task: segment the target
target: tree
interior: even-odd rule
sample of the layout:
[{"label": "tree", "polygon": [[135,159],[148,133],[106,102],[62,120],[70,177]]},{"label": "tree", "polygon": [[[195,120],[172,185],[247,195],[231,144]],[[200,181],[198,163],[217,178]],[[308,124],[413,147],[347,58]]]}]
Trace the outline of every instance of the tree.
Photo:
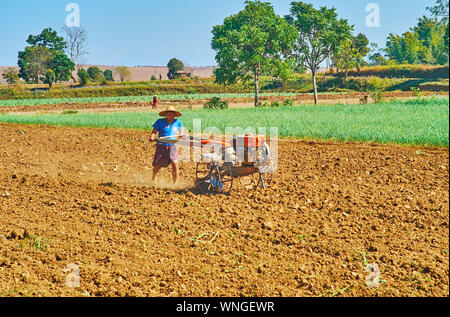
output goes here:
[{"label": "tree", "polygon": [[11,67],[8,67],[2,74],[2,76],[6,81],[10,85],[19,83],[19,77],[18,72],[15,68]]},{"label": "tree", "polygon": [[[386,51],[389,59],[394,60],[400,63],[406,63],[413,64],[417,63],[426,64],[447,64],[449,56],[448,45],[448,12],[449,4],[448,0],[437,0],[435,7],[427,7],[427,10],[434,16],[430,18],[426,16],[420,17],[417,25],[401,35],[390,34],[387,39],[386,46]],[[439,21],[438,17],[442,17]]]},{"label": "tree", "polygon": [[448,61],[448,53],[446,49],[446,42],[445,34],[448,27],[445,22],[440,21],[436,18],[430,18],[423,16],[419,21],[417,25],[411,29],[411,32],[415,33],[421,42],[423,46],[424,55],[421,61],[428,64],[446,64]]},{"label": "tree", "polygon": [[347,79],[348,72],[350,68],[356,67],[359,73],[361,65],[366,62],[364,62],[364,58],[370,50],[368,46],[369,42],[367,38],[364,34],[360,33],[356,36],[352,36],[346,39],[338,46],[333,54],[333,59],[334,63],[339,69],[343,69],[345,72],[345,79]]},{"label": "tree", "polygon": [[295,28],[291,26],[282,18],[275,14],[273,7],[268,3],[257,1],[246,1],[244,10],[225,19],[223,25],[214,26],[213,31],[212,47],[216,52],[216,59],[218,66],[214,72],[217,84],[231,84],[241,80],[245,82],[253,80],[255,93],[254,105],[259,106],[259,80],[262,75],[270,75],[274,77],[285,77],[291,68],[291,63],[287,58],[295,42],[296,32]]},{"label": "tree", "polygon": [[81,68],[80,68],[77,73],[78,77],[79,77],[80,83],[81,86],[85,86],[88,82],[90,78],[89,74],[88,73],[85,69]]},{"label": "tree", "polygon": [[45,83],[49,85],[49,89],[51,89],[53,84],[54,83],[56,78],[55,73],[52,69],[48,69],[46,72],[45,77],[41,80]]},{"label": "tree", "polygon": [[104,77],[107,81],[114,82],[113,73],[112,71],[108,69],[109,70],[105,70],[103,73]]},{"label": "tree", "polygon": [[19,52],[19,57],[18,64],[20,68],[19,73],[19,77],[24,79],[27,82],[39,83],[39,79],[44,76],[48,67],[49,62],[51,59],[51,53],[49,49],[45,47],[41,46],[27,46],[24,51]]},{"label": "tree", "polygon": [[92,79],[94,82],[99,81],[104,77],[103,72],[96,66],[92,66],[88,68],[87,71],[89,75],[90,79]]},{"label": "tree", "polygon": [[298,64],[307,66],[311,71],[313,83],[315,105],[318,101],[316,78],[316,74],[319,67],[322,62],[333,53],[342,42],[350,37],[353,26],[349,25],[347,20],[343,19],[338,19],[334,8],[330,9],[321,6],[318,10],[314,9],[313,5],[301,2],[291,2],[290,15],[285,17],[287,21],[297,29],[297,41],[293,54]]},{"label": "tree", "polygon": [[395,60],[401,64],[416,64],[421,62],[425,53],[425,48],[422,43],[419,39],[417,34],[410,32],[406,32],[402,35],[395,35],[391,33],[388,37],[386,44],[386,51],[389,58]]},{"label": "tree", "polygon": [[[88,54],[87,47],[87,30],[83,27],[70,27],[66,26],[62,28],[62,32],[64,33],[64,37],[66,45],[66,53],[70,59],[75,65],[81,65],[84,61],[84,56]],[[75,83],[76,80],[71,73],[71,77]]]},{"label": "tree", "polygon": [[167,65],[168,69],[169,67],[168,77],[171,79],[176,78],[178,77],[177,72],[180,71],[184,70],[184,66],[183,62],[175,58],[171,58],[173,59],[170,59]]},{"label": "tree", "polygon": [[117,68],[116,66],[116,71],[119,75],[121,82],[132,79],[131,78],[131,72],[127,67],[123,66],[118,66]]},{"label": "tree", "polygon": [[448,23],[449,17],[449,1],[447,0],[437,0],[435,6],[426,8],[433,16],[438,17],[442,17],[444,21],[444,23]]},{"label": "tree", "polygon": [[18,57],[18,64],[20,68],[19,76],[28,82],[38,83],[40,78],[45,78],[47,69],[52,69],[55,74],[55,81],[67,81],[70,77],[72,72],[75,68],[74,63],[65,55],[64,50],[66,46],[63,38],[58,36],[57,33],[50,28],[46,28],[38,36],[30,35],[28,38],[27,43],[31,45],[26,47],[24,51],[19,52]]},{"label": "tree", "polygon": [[30,34],[26,42],[32,46],[42,46],[47,48],[52,51],[57,51],[64,52],[66,47],[66,43],[63,37],[58,36],[57,32],[52,30],[51,28],[45,28],[40,34],[35,36]]},{"label": "tree", "polygon": [[440,24],[445,28],[444,37],[444,49],[446,52],[447,58],[447,62],[448,64],[449,50],[449,1],[447,0],[437,0],[435,6],[431,7],[427,7],[427,10],[435,17],[441,17]]},{"label": "tree", "polygon": [[364,34],[360,33],[353,37],[352,38],[352,43],[355,48],[356,48],[357,52],[357,54],[355,62],[358,72],[360,72],[360,67],[365,63],[364,59],[370,51],[368,38],[364,35]]},{"label": "tree", "polygon": [[66,26],[62,28],[63,33],[64,31],[66,46],[66,52],[71,61],[77,65],[81,64],[83,60],[83,56],[88,55],[87,46],[87,30],[83,27],[70,27]]},{"label": "tree", "polygon": [[347,80],[349,70],[357,65],[357,61],[359,58],[359,53],[352,40],[353,39],[345,39],[340,45],[336,52],[335,52],[333,56],[334,63],[338,69],[344,70],[345,74],[345,80]]},{"label": "tree", "polygon": [[57,51],[59,52],[54,52],[51,59],[49,63],[49,67],[54,71],[56,77],[56,81],[60,82],[64,82],[70,80],[71,77],[72,79],[72,72],[73,72],[75,68],[75,64],[71,61],[65,53],[61,52]]}]

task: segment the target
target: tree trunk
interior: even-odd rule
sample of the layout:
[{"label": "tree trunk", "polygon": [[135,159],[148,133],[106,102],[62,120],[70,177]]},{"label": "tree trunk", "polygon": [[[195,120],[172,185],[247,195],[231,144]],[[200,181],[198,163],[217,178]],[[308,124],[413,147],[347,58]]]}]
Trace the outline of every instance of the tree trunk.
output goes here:
[{"label": "tree trunk", "polygon": [[258,71],[255,71],[255,97],[254,104],[255,102],[255,107],[257,107],[259,103],[259,76]]},{"label": "tree trunk", "polygon": [[314,102],[317,106],[318,102],[317,90],[316,79],[316,75],[315,71],[312,71],[313,88],[314,90]]}]

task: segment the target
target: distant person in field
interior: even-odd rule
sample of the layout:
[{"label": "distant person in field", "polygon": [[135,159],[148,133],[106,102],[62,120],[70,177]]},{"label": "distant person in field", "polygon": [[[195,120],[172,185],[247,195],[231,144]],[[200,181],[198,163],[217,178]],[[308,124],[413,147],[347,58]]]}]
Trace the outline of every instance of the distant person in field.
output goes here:
[{"label": "distant person in field", "polygon": [[[153,129],[150,135],[150,142],[155,141],[158,134],[158,138],[167,137],[167,140],[175,140],[184,133],[184,128],[180,120],[176,119],[176,117],[180,117],[181,113],[175,110],[174,106],[169,106],[166,110],[159,113],[160,116],[165,117],[157,120],[153,125]],[[178,177],[178,153],[174,144],[157,141],[155,154],[153,162],[153,170],[152,181],[156,181],[156,175],[161,168],[165,168],[171,165],[172,169],[172,175],[173,183],[176,184]]]},{"label": "distant person in field", "polygon": [[157,109],[157,103],[158,101],[156,93],[153,97],[152,107],[153,109]]}]

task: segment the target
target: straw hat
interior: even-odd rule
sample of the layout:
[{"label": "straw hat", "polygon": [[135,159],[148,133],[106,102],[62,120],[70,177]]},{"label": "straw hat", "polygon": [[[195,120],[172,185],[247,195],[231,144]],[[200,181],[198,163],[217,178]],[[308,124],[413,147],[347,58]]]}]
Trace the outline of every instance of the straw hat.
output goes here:
[{"label": "straw hat", "polygon": [[159,113],[160,116],[165,116],[166,114],[166,113],[170,112],[174,112],[175,116],[175,117],[179,117],[183,115],[180,112],[176,111],[174,106],[168,106],[165,110]]}]

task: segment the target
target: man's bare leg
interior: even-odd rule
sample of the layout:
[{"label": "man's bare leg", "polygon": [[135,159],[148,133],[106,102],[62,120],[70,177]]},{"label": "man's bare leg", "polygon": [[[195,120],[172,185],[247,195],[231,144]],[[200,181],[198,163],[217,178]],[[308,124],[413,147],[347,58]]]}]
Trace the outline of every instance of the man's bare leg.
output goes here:
[{"label": "man's bare leg", "polygon": [[179,170],[178,169],[178,165],[174,162],[171,163],[172,169],[172,173],[173,183],[176,184],[177,182]]},{"label": "man's bare leg", "polygon": [[152,181],[153,183],[156,179],[156,176],[159,171],[161,167],[157,165],[155,165],[153,169]]}]

